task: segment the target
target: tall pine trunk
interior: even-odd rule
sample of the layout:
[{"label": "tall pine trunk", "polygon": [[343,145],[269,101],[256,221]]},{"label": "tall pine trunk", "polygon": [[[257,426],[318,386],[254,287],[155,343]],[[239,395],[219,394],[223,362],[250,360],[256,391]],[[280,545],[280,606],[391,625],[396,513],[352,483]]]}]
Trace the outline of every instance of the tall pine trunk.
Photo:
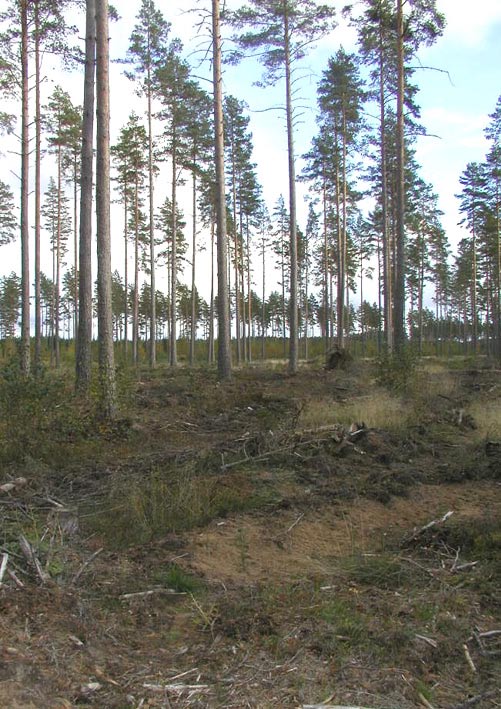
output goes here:
[{"label": "tall pine trunk", "polygon": [[35,0],[34,7],[35,33],[34,39],[35,43],[35,226],[35,272],[34,276],[35,294],[35,345],[34,354],[35,374],[39,373],[41,365],[41,342],[42,338],[41,307],[41,272],[40,268],[41,244],[41,91],[40,86],[41,76],[40,41],[40,0]]},{"label": "tall pine trunk", "polygon": [[216,186],[217,234],[218,288],[218,375],[221,380],[227,380],[231,378],[231,355],[227,269],[227,250],[228,252],[226,225],[225,175],[224,164],[224,133],[222,95],[221,51],[220,12],[219,0],[212,0],[213,75],[214,110]]},{"label": "tall pine trunk", "polygon": [[84,94],[82,133],[80,208],[79,275],[79,303],[78,332],[76,352],[76,389],[83,394],[89,394],[91,381],[92,343],[92,265],[91,261],[92,247],[93,164],[93,143],[94,109],[96,35],[95,18],[95,0],[86,0],[86,22]]},{"label": "tall pine trunk", "polygon": [[23,376],[28,376],[30,372],[30,282],[29,239],[28,205],[29,193],[29,109],[28,26],[28,0],[20,0],[21,48],[21,81],[22,103],[21,138],[21,208],[20,221],[21,243],[21,335],[20,366]]},{"label": "tall pine trunk", "polygon": [[296,374],[298,367],[298,277],[297,252],[297,229],[296,206],[295,160],[294,147],[292,96],[291,64],[290,49],[289,20],[287,13],[285,11],[284,24],[284,45],[286,89],[286,107],[287,129],[289,184],[290,234],[290,300],[289,309],[290,327],[289,362],[288,369],[290,374]]},{"label": "tall pine trunk", "polygon": [[396,197],[396,241],[395,282],[394,313],[394,339],[397,352],[401,353],[405,343],[405,165],[404,142],[404,33],[403,6],[403,0],[397,0],[397,125],[396,142],[397,154]]},{"label": "tall pine trunk", "polygon": [[153,158],[152,116],[151,66],[148,64],[148,138],[148,165],[149,187],[149,234],[150,256],[150,288],[151,294],[150,327],[150,365],[153,369],[156,365],[156,295],[155,272],[155,253],[154,230],[154,181]]},{"label": "tall pine trunk", "polygon": [[112,302],[110,211],[110,184],[109,79],[108,14],[108,0],[96,0],[96,47],[97,51],[96,74],[97,123],[96,202],[97,230],[98,314],[99,363],[102,413],[108,419],[113,419],[116,414],[116,398],[113,341]]}]

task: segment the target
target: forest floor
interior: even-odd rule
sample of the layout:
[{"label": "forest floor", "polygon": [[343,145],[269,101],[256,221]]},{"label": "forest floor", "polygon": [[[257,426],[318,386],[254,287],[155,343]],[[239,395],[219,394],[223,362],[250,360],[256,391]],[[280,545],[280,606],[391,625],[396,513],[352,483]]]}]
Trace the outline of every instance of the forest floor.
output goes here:
[{"label": "forest floor", "polygon": [[[237,369],[230,384],[218,384],[214,371],[158,368],[121,383],[123,419],[96,428],[91,412],[70,401],[62,386],[33,397],[14,383],[2,400],[11,410],[0,422],[4,450],[0,473],[0,559],[8,559],[0,589],[0,707],[8,709],[60,709],[84,705],[106,709],[169,707],[299,708],[312,705],[396,709],[488,709],[501,706],[501,372],[484,362],[430,362],[420,365],[401,391],[388,391],[377,382],[374,363],[354,362],[344,370],[326,372],[319,362],[302,366],[297,376],[288,376],[283,365]],[[57,397],[50,406],[39,403],[44,396]]]}]

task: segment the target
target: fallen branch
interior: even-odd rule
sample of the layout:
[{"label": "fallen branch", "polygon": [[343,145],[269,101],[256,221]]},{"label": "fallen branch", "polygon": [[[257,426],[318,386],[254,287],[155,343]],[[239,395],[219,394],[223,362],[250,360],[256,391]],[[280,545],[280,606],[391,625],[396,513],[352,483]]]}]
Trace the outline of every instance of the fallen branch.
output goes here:
[{"label": "fallen branch", "polygon": [[475,674],[477,673],[477,670],[470,653],[466,644],[462,644],[464,645],[462,646],[466,660],[472,672]]},{"label": "fallen branch", "polygon": [[138,598],[142,598],[147,597],[158,594],[175,595],[188,595],[184,592],[179,592],[169,588],[162,588],[162,587],[139,592],[129,593],[123,594],[119,597],[121,601],[122,600],[128,600]]},{"label": "fallen branch", "polygon": [[339,705],[323,704],[316,704],[314,705],[303,705],[301,709],[372,709],[368,707],[354,706]]},{"label": "fallen branch", "polygon": [[434,709],[433,705],[426,699],[422,693],[418,692],[418,697],[422,705],[428,709]]},{"label": "fallen branch", "polygon": [[427,531],[438,525],[445,523],[454,513],[453,511],[448,511],[444,516],[438,519],[433,520],[414,532],[409,538],[405,540],[405,543],[409,543],[415,541]]},{"label": "fallen branch", "polygon": [[32,546],[25,537],[21,534],[19,537],[19,542],[21,550],[26,558],[28,562],[35,570],[42,583],[44,583],[50,579],[50,575],[44,571],[36,555]]},{"label": "fallen branch", "polygon": [[143,687],[155,692],[173,692],[179,694],[186,692],[201,692],[205,693],[210,689],[209,685],[196,684],[194,685],[187,685],[178,683],[161,685],[157,684],[144,683]]},{"label": "fallen branch", "polygon": [[0,586],[2,585],[3,579],[4,576],[7,569],[7,565],[8,563],[9,557],[8,553],[3,553],[2,558],[2,560],[0,566]]},{"label": "fallen branch", "polygon": [[294,528],[301,520],[304,516],[305,513],[304,512],[299,515],[299,516],[290,526],[286,531],[286,533],[287,533],[291,532]]},{"label": "fallen branch", "polygon": [[422,635],[416,634],[415,636],[416,638],[425,642],[435,649],[438,648],[438,643],[434,640],[428,637]]},{"label": "fallen branch", "polygon": [[22,589],[25,588],[25,584],[19,579],[14,571],[10,569],[7,569],[7,573],[8,575],[14,582],[18,587]]},{"label": "fallen branch", "polygon": [[84,571],[101,552],[102,552],[104,548],[100,548],[92,554],[87,560],[85,560],[77,572],[74,576],[71,582],[72,585],[75,585]]},{"label": "fallen branch", "polygon": [[474,562],[469,562],[454,566],[451,570],[453,572],[463,571],[474,567],[480,562],[476,561],[472,561]]},{"label": "fallen branch", "polygon": [[482,700],[492,698],[499,694],[501,690],[494,689],[475,696],[459,704],[449,707],[449,709],[469,709],[479,704]]}]

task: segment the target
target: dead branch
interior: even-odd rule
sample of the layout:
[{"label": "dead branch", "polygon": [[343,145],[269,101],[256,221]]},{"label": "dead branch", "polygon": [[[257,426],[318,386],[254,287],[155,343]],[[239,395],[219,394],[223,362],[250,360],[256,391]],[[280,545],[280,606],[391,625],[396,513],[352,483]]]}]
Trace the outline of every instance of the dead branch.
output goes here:
[{"label": "dead branch", "polygon": [[428,637],[422,635],[416,634],[415,637],[420,640],[428,644],[435,649],[438,648],[438,643],[434,640]]},{"label": "dead branch", "polygon": [[45,571],[43,569],[40,562],[37,557],[32,546],[25,537],[21,534],[19,537],[19,542],[21,550],[26,558],[28,562],[35,570],[41,582],[44,583],[50,580],[50,575]]},{"label": "dead branch", "polygon": [[[304,516],[305,513],[304,512],[299,515],[299,516],[289,527],[286,531],[286,533],[287,533],[291,532],[294,528],[301,520]],[[1,577],[0,579],[1,581]]]},{"label": "dead branch", "polygon": [[413,532],[413,534],[405,540],[405,543],[408,544],[415,541],[420,537],[426,532],[431,529],[446,522],[454,513],[453,511],[448,511],[444,516],[438,519],[433,520],[417,530]]},{"label": "dead branch", "polygon": [[129,600],[139,598],[143,598],[151,596],[158,594],[173,595],[188,595],[184,592],[178,592],[173,589],[160,587],[140,592],[129,593],[123,594],[119,597],[121,601],[122,600]]},{"label": "dead branch", "polygon": [[301,709],[372,709],[368,707],[354,706],[339,705],[323,704],[315,704],[313,705],[303,705]]},{"label": "dead branch", "polygon": [[500,689],[494,689],[475,696],[459,704],[449,707],[449,709],[469,709],[475,706],[485,699],[489,699],[494,697],[498,694],[500,694]]},{"label": "dead branch", "polygon": [[8,553],[3,553],[2,558],[2,560],[0,566],[0,586],[2,586],[3,578],[7,569],[7,565],[8,563],[9,557]]},{"label": "dead branch", "polygon": [[197,692],[206,693],[210,689],[209,685],[198,684],[190,685],[180,684],[178,683],[161,685],[157,684],[144,683],[143,687],[154,692],[173,692],[179,694],[186,692],[192,693]]},{"label": "dead branch", "polygon": [[21,589],[25,588],[25,584],[19,579],[14,571],[10,569],[7,569],[7,573],[8,575],[20,589]]},{"label": "dead branch", "polygon": [[477,673],[477,669],[474,663],[466,643],[462,646],[466,660],[472,672],[475,674]]},{"label": "dead branch", "polygon": [[422,693],[418,692],[418,696],[421,703],[427,709],[434,709],[433,705],[426,699]]},{"label": "dead branch", "polygon": [[87,560],[85,560],[77,572],[74,576],[71,582],[72,585],[76,585],[77,582],[84,571],[94,560],[103,550],[103,548],[100,548],[92,554]]}]

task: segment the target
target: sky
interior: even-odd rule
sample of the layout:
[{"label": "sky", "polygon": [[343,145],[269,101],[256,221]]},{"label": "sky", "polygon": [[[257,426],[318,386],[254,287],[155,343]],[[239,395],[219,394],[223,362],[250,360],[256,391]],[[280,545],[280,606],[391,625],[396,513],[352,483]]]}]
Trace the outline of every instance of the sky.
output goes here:
[{"label": "sky", "polygon": [[[446,16],[447,26],[443,36],[432,47],[420,52],[418,59],[421,66],[414,76],[421,89],[416,99],[421,108],[421,120],[429,135],[418,140],[416,157],[421,166],[424,179],[432,183],[439,196],[439,204],[444,213],[443,222],[452,245],[462,237],[456,195],[459,190],[459,177],[469,161],[483,160],[488,147],[483,134],[501,90],[501,0],[437,0],[437,6]],[[283,87],[261,89],[252,85],[260,77],[261,69],[255,60],[247,60],[237,67],[226,67],[224,75],[224,91],[248,102],[255,150],[254,158],[266,201],[271,211],[281,193],[287,198],[287,160],[284,112],[267,110],[283,101]],[[304,63],[305,78],[300,90],[301,116],[296,129],[296,154],[300,156],[309,149],[315,131],[316,84],[329,59],[341,45],[348,51],[355,50],[353,30],[341,25],[328,36],[322,39]],[[193,1],[194,12],[186,11],[186,2],[157,0],[157,6],[172,25],[171,36],[181,38],[185,46],[185,54],[195,66],[202,58],[209,47],[207,32],[196,35],[195,24],[208,12],[210,0]],[[123,76],[123,66],[113,62],[111,69],[111,123],[112,141],[132,110],[140,113],[145,109],[134,93],[130,82]],[[124,57],[140,4],[139,0],[116,3],[122,19],[110,26],[110,56],[115,59]],[[53,60],[47,60],[44,66],[46,78],[43,89],[48,96],[57,83],[70,92],[74,103],[82,103],[83,82],[78,75],[64,73]],[[19,167],[14,144],[3,141],[4,153],[0,158],[0,177],[15,189]],[[112,212],[113,252],[113,267],[122,268],[121,212],[115,207]],[[12,270],[20,272],[17,244],[1,248],[0,276]],[[299,225],[304,228],[307,210],[304,194],[306,188],[299,185]],[[209,62],[194,68],[194,73],[201,77],[202,86],[211,87],[202,79],[210,74]],[[54,169],[50,158],[46,158],[43,167],[43,190]],[[42,270],[50,274],[50,254],[47,246],[43,254]],[[169,187],[161,172],[157,192],[167,194]],[[80,15],[74,18],[81,28],[85,19]],[[299,175],[302,163],[299,157],[297,169]],[[229,0],[232,7],[240,3],[236,0]],[[256,266],[256,282],[261,279]],[[337,7],[345,4],[330,1]]]}]

